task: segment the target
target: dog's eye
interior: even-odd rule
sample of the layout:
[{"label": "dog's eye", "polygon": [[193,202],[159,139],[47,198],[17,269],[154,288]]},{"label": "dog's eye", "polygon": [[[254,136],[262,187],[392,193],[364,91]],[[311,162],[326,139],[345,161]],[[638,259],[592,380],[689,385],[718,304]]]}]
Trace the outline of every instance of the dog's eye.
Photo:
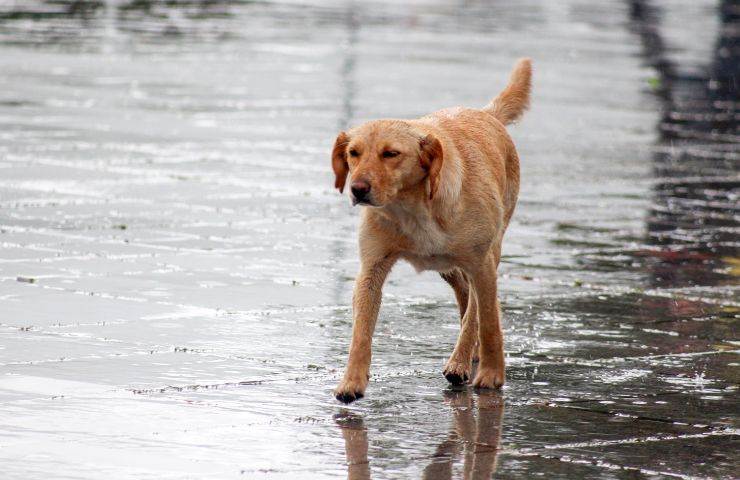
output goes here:
[{"label": "dog's eye", "polygon": [[349,152],[350,156],[354,157],[358,157],[359,155],[358,151],[354,149],[351,149]]},{"label": "dog's eye", "polygon": [[382,156],[385,158],[390,158],[398,156],[400,153],[400,152],[393,150],[386,150],[388,151],[383,151]]}]

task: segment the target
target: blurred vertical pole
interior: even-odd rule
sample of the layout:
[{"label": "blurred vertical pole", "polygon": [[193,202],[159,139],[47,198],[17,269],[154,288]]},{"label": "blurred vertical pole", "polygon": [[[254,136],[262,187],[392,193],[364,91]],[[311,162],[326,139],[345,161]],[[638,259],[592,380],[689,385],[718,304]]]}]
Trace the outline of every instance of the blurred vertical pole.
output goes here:
[{"label": "blurred vertical pole", "polygon": [[[356,47],[359,24],[357,17],[355,3],[350,1],[345,9],[344,24],[346,28],[347,36],[346,42],[341,47],[344,55],[339,76],[341,96],[341,108],[338,119],[337,130],[344,130],[349,127],[354,117],[354,99],[356,91],[355,78],[356,56],[355,46]],[[338,239],[332,242],[332,262],[335,266],[341,264],[346,242],[339,240],[348,237],[342,232],[337,232]],[[335,286],[333,294],[334,305],[341,305],[346,283],[344,277],[338,274],[335,278]]]},{"label": "blurred vertical pole", "polygon": [[118,0],[104,0],[104,28],[102,50],[107,53],[114,51],[114,44],[118,35],[117,28]]},{"label": "blurred vertical pole", "polygon": [[345,23],[347,30],[347,40],[343,47],[344,57],[340,74],[340,78],[342,99],[342,108],[338,123],[338,129],[341,130],[348,128],[354,116],[353,103],[355,92],[355,78],[354,80],[356,56],[355,48],[357,41],[357,34],[359,26],[356,15],[356,8],[353,2],[349,2],[346,10],[345,19]]}]

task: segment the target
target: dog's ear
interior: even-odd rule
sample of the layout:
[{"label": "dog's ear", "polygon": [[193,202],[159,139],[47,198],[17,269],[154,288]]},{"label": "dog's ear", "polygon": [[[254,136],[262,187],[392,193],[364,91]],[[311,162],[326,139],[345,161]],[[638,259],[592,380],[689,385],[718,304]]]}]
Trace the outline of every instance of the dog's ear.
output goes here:
[{"label": "dog's ear", "polygon": [[332,152],[332,167],[335,174],[335,186],[342,194],[345,184],[349,169],[347,161],[347,145],[349,142],[349,136],[342,130],[337,137]]},{"label": "dog's ear", "polygon": [[439,183],[439,178],[444,157],[442,146],[439,140],[434,135],[430,134],[420,139],[420,163],[422,168],[428,172],[430,189],[429,198],[433,199],[438,189]]}]

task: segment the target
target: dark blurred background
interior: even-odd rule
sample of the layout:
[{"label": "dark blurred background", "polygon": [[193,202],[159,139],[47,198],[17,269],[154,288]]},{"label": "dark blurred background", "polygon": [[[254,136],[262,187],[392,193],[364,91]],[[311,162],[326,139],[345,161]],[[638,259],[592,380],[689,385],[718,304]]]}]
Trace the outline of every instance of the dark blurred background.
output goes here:
[{"label": "dark blurred background", "polygon": [[[727,0],[521,1],[72,1],[0,0],[0,419],[0,460],[7,478],[337,478],[533,478],[733,478],[738,470],[737,438],[740,135],[738,117],[740,2]],[[336,404],[330,393],[344,364],[351,326],[350,295],[357,262],[355,235],[358,211],[334,191],[328,151],[338,130],[373,118],[418,116],[445,106],[482,106],[502,88],[515,59],[530,56],[535,65],[533,108],[511,131],[522,159],[522,189],[500,269],[508,370],[503,392],[450,390],[440,372],[458,331],[453,293],[434,275],[398,265],[386,287],[374,348],[373,375],[366,399],[347,409]]]}]

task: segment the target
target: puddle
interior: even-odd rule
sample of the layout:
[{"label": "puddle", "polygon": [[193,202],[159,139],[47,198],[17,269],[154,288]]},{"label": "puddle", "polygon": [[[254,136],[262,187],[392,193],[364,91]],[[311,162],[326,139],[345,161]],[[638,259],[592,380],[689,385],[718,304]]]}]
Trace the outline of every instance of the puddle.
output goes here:
[{"label": "puddle", "polygon": [[[0,4],[0,370],[0,460],[7,478],[338,478],[730,478],[737,470],[739,337],[738,257],[738,11],[734,2],[680,1],[664,5],[640,0],[608,3],[513,1],[454,4],[432,0],[403,4],[395,2],[33,1]],[[522,160],[522,197],[505,241],[500,284],[508,362],[507,383],[501,393],[450,388],[441,373],[460,325],[453,294],[437,275],[399,265],[389,278],[375,338],[371,383],[364,400],[345,408],[330,395],[342,372],[351,329],[349,304],[358,263],[355,238],[359,212],[335,192],[327,156],[337,130],[376,117],[412,117],[455,104],[482,105],[501,88],[515,58],[532,56],[536,68],[532,109],[512,131]]]}]

